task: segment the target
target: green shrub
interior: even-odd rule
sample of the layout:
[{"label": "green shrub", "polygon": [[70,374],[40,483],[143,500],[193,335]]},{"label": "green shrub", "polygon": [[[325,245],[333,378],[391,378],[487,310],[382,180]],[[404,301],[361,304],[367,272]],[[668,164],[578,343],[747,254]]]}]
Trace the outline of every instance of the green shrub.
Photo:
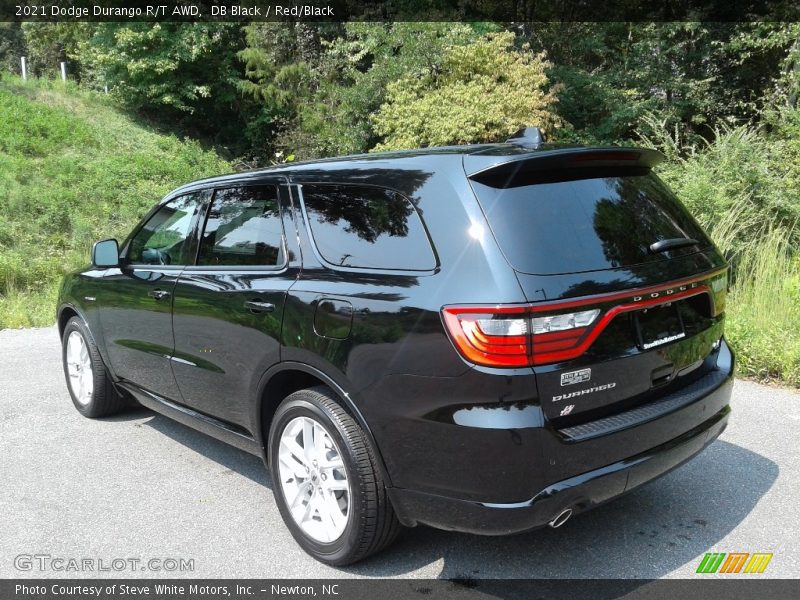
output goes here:
[{"label": "green shrub", "polygon": [[71,85],[45,80],[23,82],[12,77],[0,80],[0,328],[46,325],[53,321],[57,288],[64,273],[87,263],[91,242],[106,237],[123,238],[138,219],[172,187],[205,176],[230,171],[230,165],[196,143],[154,133],[115,110],[104,95],[78,90]]},{"label": "green shrub", "polygon": [[699,146],[681,147],[680,142],[665,134],[660,140],[647,139],[651,144],[666,152],[670,160],[659,169],[659,175],[669,184],[704,227],[710,228],[721,218],[732,212],[737,215],[738,232],[730,241],[734,250],[757,240],[762,232],[761,225],[768,224],[784,227],[792,236],[790,241],[795,248],[800,247],[800,231],[793,225],[800,220],[800,135],[784,138],[777,135],[767,136],[750,126],[716,128],[712,141]]},{"label": "green shrub", "polygon": [[[666,153],[669,159],[659,170],[660,176],[667,181],[712,237],[731,264],[733,283],[727,306],[726,333],[738,355],[740,374],[766,381],[778,380],[800,387],[800,222],[800,112],[791,111],[774,116],[773,128],[769,135],[748,126],[717,128],[713,140],[700,147],[687,147],[663,128],[661,138],[645,140]],[[649,130],[658,130],[650,122]]]}]

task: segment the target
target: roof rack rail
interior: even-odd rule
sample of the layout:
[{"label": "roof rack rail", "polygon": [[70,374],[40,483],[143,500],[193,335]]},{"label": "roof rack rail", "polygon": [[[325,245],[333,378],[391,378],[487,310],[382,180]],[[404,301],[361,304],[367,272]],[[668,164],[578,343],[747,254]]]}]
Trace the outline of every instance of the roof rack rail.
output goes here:
[{"label": "roof rack rail", "polygon": [[541,129],[537,127],[526,127],[519,130],[506,140],[506,143],[514,144],[527,147],[536,147],[546,142],[545,137]]}]

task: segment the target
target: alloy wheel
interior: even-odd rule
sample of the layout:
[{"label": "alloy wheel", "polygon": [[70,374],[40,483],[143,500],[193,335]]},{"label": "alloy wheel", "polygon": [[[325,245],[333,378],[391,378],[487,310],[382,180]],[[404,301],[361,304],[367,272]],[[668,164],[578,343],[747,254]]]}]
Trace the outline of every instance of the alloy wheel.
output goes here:
[{"label": "alloy wheel", "polygon": [[349,519],[351,494],[346,470],[341,453],[328,431],[313,418],[303,416],[292,419],[284,428],[280,438],[278,474],[283,495],[292,517],[305,534],[317,542],[328,543],[335,541],[343,534]]},{"label": "alloy wheel", "polygon": [[88,347],[82,335],[77,331],[72,331],[69,335],[67,342],[66,357],[70,388],[78,402],[82,405],[88,405],[92,398],[94,387],[93,369]]}]

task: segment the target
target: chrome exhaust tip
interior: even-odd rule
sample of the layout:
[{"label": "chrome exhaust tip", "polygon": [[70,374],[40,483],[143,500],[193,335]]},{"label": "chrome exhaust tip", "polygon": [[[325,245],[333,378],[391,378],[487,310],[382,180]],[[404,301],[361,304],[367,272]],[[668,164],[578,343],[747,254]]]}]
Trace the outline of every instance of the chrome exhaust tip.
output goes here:
[{"label": "chrome exhaust tip", "polygon": [[567,508],[556,516],[549,522],[549,526],[554,529],[559,527],[566,523],[568,519],[572,516],[573,511],[571,508]]}]

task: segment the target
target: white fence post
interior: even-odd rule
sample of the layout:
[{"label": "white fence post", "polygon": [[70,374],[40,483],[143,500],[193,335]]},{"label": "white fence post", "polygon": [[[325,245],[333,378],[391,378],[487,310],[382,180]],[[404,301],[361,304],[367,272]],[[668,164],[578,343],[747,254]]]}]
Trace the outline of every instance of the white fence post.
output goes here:
[{"label": "white fence post", "polygon": [[60,63],[61,73],[61,77],[63,82],[66,83],[66,65],[65,61]]},{"label": "white fence post", "polygon": [[23,80],[27,80],[27,74],[26,57],[22,56],[21,59],[21,72]]}]

